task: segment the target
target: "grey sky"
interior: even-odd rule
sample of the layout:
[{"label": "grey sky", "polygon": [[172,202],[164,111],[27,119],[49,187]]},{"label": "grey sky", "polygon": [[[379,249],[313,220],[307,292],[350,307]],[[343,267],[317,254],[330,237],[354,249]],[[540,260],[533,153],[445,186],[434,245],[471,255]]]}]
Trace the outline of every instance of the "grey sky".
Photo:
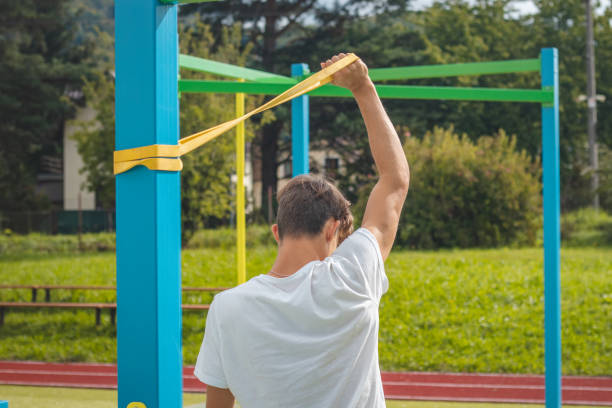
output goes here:
[{"label": "grey sky", "polygon": [[[533,1],[529,0],[524,0],[522,1],[517,1],[516,5],[520,12],[525,13],[530,13],[536,11]],[[436,0],[414,0],[414,5],[418,8],[422,7],[426,7],[434,2]],[[603,10],[606,6],[610,6],[611,0],[601,0],[601,8],[598,10]]]}]

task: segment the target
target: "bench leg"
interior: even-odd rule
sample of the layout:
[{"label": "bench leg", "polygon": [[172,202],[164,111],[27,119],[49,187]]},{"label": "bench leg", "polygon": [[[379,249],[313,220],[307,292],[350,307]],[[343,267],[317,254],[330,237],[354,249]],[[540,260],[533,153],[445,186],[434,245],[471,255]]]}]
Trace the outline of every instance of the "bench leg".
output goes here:
[{"label": "bench leg", "polygon": [[4,307],[0,307],[0,325],[3,325],[4,323],[4,309],[5,309]]},{"label": "bench leg", "polygon": [[48,288],[46,289],[45,290],[45,300],[46,302],[50,302],[51,298],[50,297],[50,289]]},{"label": "bench leg", "polygon": [[96,308],[96,325],[100,325],[100,320],[101,320],[100,316],[101,314],[101,310],[100,308]]},{"label": "bench leg", "polygon": [[114,327],[116,324],[116,309],[109,309],[110,311],[110,315],[111,323]]},{"label": "bench leg", "polygon": [[32,288],[31,291],[32,296],[32,300],[31,300],[33,303],[36,302],[37,294],[37,290],[36,288]]}]

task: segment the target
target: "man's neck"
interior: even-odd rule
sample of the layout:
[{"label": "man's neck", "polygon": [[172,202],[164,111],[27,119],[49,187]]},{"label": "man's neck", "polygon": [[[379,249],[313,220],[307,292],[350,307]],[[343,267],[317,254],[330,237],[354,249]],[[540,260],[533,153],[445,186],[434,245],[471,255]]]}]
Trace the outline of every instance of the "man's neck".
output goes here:
[{"label": "man's neck", "polygon": [[271,269],[271,275],[277,277],[284,277],[292,275],[305,265],[312,261],[324,259],[327,255],[324,248],[316,239],[306,238],[295,238],[285,237],[280,245],[276,259]]}]

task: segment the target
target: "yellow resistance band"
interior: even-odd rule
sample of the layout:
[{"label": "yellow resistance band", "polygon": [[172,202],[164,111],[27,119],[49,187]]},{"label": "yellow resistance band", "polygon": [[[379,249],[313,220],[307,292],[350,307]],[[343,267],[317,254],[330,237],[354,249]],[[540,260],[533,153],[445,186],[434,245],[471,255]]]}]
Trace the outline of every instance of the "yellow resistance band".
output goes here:
[{"label": "yellow resistance band", "polygon": [[152,145],[116,151],[114,153],[114,174],[120,174],[138,165],[143,165],[151,170],[180,171],[183,167],[180,156],[190,152],[231,129],[252,116],[279,105],[309,92],[332,81],[332,75],[359,59],[355,54],[348,54],[347,56],[307,78],[271,100],[265,104],[253,110],[242,116],[200,132],[191,135],[179,140],[178,145]]}]

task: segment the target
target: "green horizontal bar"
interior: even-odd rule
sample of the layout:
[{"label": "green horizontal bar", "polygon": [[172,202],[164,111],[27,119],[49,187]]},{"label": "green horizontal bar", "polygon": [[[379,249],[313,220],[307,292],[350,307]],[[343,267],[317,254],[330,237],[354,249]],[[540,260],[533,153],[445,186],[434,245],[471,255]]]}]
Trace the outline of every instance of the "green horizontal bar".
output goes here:
[{"label": "green horizontal bar", "polygon": [[[380,97],[387,99],[415,99],[448,100],[492,101],[509,102],[525,102],[548,103],[553,100],[553,93],[547,90],[527,89],[466,88],[425,86],[387,85],[377,85],[376,88]],[[235,82],[223,81],[179,80],[179,92],[237,93],[277,95],[290,88],[288,84]],[[351,93],[347,89],[331,85],[326,85],[308,93],[312,96],[329,97],[352,97]]]},{"label": "green horizontal bar", "polygon": [[535,89],[514,89],[492,88],[473,88],[422,86],[379,85],[377,89],[382,98],[395,99],[425,99],[448,100],[482,101],[503,102],[516,102],[547,103],[553,99],[553,93],[546,91]]},{"label": "green horizontal bar", "polygon": [[231,78],[242,79],[255,82],[267,83],[271,82],[285,84],[293,84],[298,83],[296,79],[266,72],[242,67],[182,54],[179,54],[179,67]]},{"label": "green horizontal bar", "polygon": [[[456,76],[498,74],[525,72],[540,72],[540,59],[515,60],[456,64],[442,65],[431,65],[404,67],[376,68],[368,70],[370,77],[373,81],[429,78]],[[251,82],[293,84],[297,83],[296,79],[284,76],[196,57],[182,54],[179,57],[179,67],[231,78],[241,78]]]},{"label": "green horizontal bar", "polygon": [[278,95],[291,87],[293,85],[273,83],[239,82],[225,81],[216,81],[194,80],[185,79],[179,81],[179,92],[198,93],[244,93],[253,94]]},{"label": "green horizontal bar", "polygon": [[467,63],[444,65],[433,65],[402,67],[382,68],[369,69],[369,75],[373,81],[387,80],[430,78],[475,75],[498,74],[540,71],[540,59],[524,59],[522,60],[515,60],[488,62]]}]

